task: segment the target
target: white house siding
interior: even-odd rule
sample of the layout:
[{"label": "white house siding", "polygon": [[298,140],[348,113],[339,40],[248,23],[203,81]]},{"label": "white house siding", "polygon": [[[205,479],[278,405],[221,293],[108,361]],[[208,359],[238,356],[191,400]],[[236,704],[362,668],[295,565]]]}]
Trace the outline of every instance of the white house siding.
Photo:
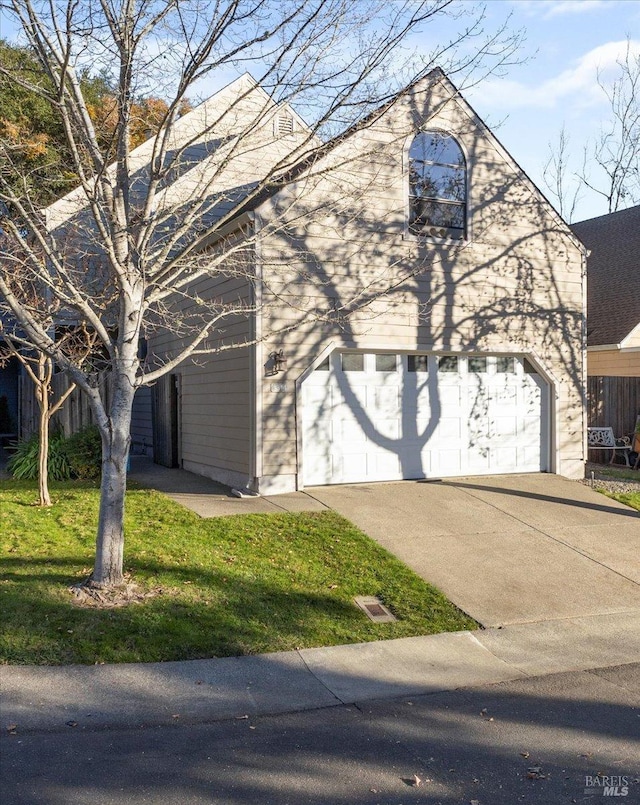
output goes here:
[{"label": "white house siding", "polygon": [[[207,344],[211,349],[233,347],[218,353],[188,359],[171,372],[178,377],[179,395],[179,464],[185,469],[228,484],[246,486],[253,476],[253,453],[251,446],[253,399],[253,347],[235,346],[251,341],[255,327],[249,317],[228,318]],[[239,277],[229,278],[219,275],[202,281],[190,290],[204,300],[215,298],[223,303],[251,302],[249,282]],[[184,346],[185,341],[169,331],[157,331],[149,340],[149,355],[150,369],[154,361],[168,359]],[[251,270],[254,249],[248,248],[243,252],[236,252],[236,266],[243,259],[246,270]],[[172,305],[172,316],[176,319],[191,308],[190,299]]]},{"label": "white house siding", "polygon": [[[333,158],[346,160],[333,174],[300,183],[298,199],[293,191],[281,194],[259,210],[264,235],[261,244],[261,264],[265,284],[279,295],[261,323],[265,334],[301,321],[297,331],[270,339],[262,348],[264,354],[283,347],[288,361],[286,372],[262,382],[262,490],[284,491],[298,486],[301,452],[298,384],[324,350],[346,348],[377,350],[526,355],[538,368],[550,388],[549,469],[571,478],[583,473],[583,260],[581,250],[552,210],[464,104],[449,98],[445,86],[428,97],[418,93],[401,101],[370,129],[351,138]],[[440,128],[456,136],[467,157],[469,180],[469,238],[463,241],[422,240],[406,234],[407,190],[404,149],[425,117],[430,117],[424,128]],[[313,320],[313,310],[325,310],[358,295],[374,294],[404,277],[408,279],[366,309],[333,325]],[[324,218],[314,213],[313,222],[305,224],[301,211],[325,202],[331,207]],[[297,214],[297,220],[284,235],[281,222]],[[312,319],[305,322],[301,309]]]}]

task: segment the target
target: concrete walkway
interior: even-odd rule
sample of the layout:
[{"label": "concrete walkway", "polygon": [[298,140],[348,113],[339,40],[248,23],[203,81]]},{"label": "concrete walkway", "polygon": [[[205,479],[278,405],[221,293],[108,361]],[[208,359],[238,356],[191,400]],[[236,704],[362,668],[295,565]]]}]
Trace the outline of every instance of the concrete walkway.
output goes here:
[{"label": "concrete walkway", "polygon": [[521,625],[473,632],[463,632],[248,657],[142,664],[52,667],[0,667],[2,728],[15,725],[19,735],[33,731],[58,731],[68,726],[89,729],[196,723],[309,710],[368,701],[427,694],[554,673],[629,664],[640,660],[640,614],[634,613]]},{"label": "concrete walkway", "polygon": [[298,492],[268,497],[253,496],[240,498],[233,495],[230,488],[210,479],[179,469],[169,469],[153,463],[149,458],[142,456],[131,456],[131,470],[128,475],[130,480],[142,486],[158,490],[177,502],[205,518],[238,514],[314,511],[330,508],[304,492]]}]

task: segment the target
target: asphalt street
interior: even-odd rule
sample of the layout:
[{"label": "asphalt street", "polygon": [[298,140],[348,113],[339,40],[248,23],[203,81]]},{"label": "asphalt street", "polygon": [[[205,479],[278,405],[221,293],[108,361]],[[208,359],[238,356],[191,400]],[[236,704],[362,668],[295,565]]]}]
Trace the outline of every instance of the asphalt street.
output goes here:
[{"label": "asphalt street", "polygon": [[207,723],[183,723],[179,711],[170,725],[142,728],[94,729],[73,721],[53,729],[9,730],[4,722],[1,739],[2,803],[17,805],[177,805],[407,805],[411,803],[489,805],[553,805],[609,802],[640,803],[640,663],[616,667],[551,675],[427,695],[383,700],[274,716],[248,716]]}]

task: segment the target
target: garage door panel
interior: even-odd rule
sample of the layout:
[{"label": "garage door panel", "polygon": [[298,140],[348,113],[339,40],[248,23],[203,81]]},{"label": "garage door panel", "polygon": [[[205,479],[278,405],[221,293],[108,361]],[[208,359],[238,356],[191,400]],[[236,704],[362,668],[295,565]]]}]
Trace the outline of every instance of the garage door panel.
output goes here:
[{"label": "garage door panel", "polygon": [[512,407],[517,406],[517,388],[512,386],[506,386],[504,387],[495,387],[491,389],[490,401],[494,405],[501,407],[505,406]]},{"label": "garage door panel", "polygon": [[385,480],[391,477],[396,477],[403,472],[400,464],[400,460],[397,453],[382,450],[372,455],[372,464],[370,468],[373,475],[379,480]]},{"label": "garage door panel", "polygon": [[499,417],[492,420],[490,427],[490,438],[502,441],[507,440],[513,440],[517,438],[518,434],[518,421],[517,417],[514,416],[510,417]]},{"label": "garage door panel", "polygon": [[[407,370],[425,363],[400,357],[396,371],[375,371],[383,365],[372,355],[364,355],[363,371],[342,373],[340,360],[331,360],[331,371],[313,373],[303,384],[303,461],[305,483],[344,483],[361,481],[529,471],[539,471],[541,467],[541,443],[546,430],[541,419],[545,386],[540,375],[524,373],[520,359],[508,356],[499,359],[483,358],[468,363],[466,356],[450,356],[455,362],[434,356],[428,358],[429,373]],[[499,365],[507,368],[497,373],[490,369]],[[444,371],[455,365],[457,372]]]},{"label": "garage door panel", "polygon": [[358,421],[350,416],[349,420],[344,420],[340,422],[339,432],[339,436],[344,451],[356,449],[361,450],[367,443],[367,437]]},{"label": "garage door panel", "polygon": [[[373,426],[375,433],[379,435],[383,438],[392,439],[396,441],[400,439],[402,435],[401,430],[401,421],[396,417],[395,419],[380,419],[378,418],[373,421]],[[371,440],[375,442],[375,438],[373,436]]]},{"label": "garage door panel", "polygon": [[517,454],[517,446],[503,447],[497,447],[492,445],[491,452],[491,467],[494,472],[499,468],[505,468],[500,471],[516,471],[518,467]]},{"label": "garage door panel", "polygon": [[528,441],[532,441],[540,436],[541,425],[539,417],[526,417],[519,421],[519,435]]},{"label": "garage door panel", "polygon": [[367,453],[360,453],[348,454],[348,456],[341,456],[336,462],[336,474],[338,483],[356,483],[369,476],[368,457]]},{"label": "garage door panel", "polygon": [[489,446],[484,446],[472,445],[469,450],[467,458],[470,472],[478,474],[483,474],[489,472],[491,469],[491,463],[490,459],[491,453]]},{"label": "garage door panel", "polygon": [[400,388],[396,385],[384,388],[376,388],[372,389],[371,409],[381,415],[397,417],[401,410]]},{"label": "garage door panel", "polygon": [[450,407],[459,408],[462,404],[461,388],[458,386],[441,386],[438,392],[439,401],[442,408]]},{"label": "garage door panel", "polygon": [[438,440],[448,441],[451,440],[456,441],[460,441],[462,434],[462,420],[458,417],[442,417],[439,422],[436,431]]},{"label": "garage door panel", "polygon": [[457,475],[461,474],[462,468],[460,449],[447,449],[445,450],[436,450],[436,456],[435,469],[438,474],[445,475]]}]

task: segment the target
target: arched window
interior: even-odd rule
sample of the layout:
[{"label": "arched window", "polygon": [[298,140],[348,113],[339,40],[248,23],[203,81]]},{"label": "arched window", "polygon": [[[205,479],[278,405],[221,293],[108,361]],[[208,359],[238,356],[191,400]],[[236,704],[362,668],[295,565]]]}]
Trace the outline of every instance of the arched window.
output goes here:
[{"label": "arched window", "polygon": [[411,233],[436,235],[441,237],[460,238],[465,237],[466,217],[466,168],[463,154],[456,140],[448,134],[437,131],[424,131],[415,136],[409,151],[409,182],[410,210],[409,225]]}]

